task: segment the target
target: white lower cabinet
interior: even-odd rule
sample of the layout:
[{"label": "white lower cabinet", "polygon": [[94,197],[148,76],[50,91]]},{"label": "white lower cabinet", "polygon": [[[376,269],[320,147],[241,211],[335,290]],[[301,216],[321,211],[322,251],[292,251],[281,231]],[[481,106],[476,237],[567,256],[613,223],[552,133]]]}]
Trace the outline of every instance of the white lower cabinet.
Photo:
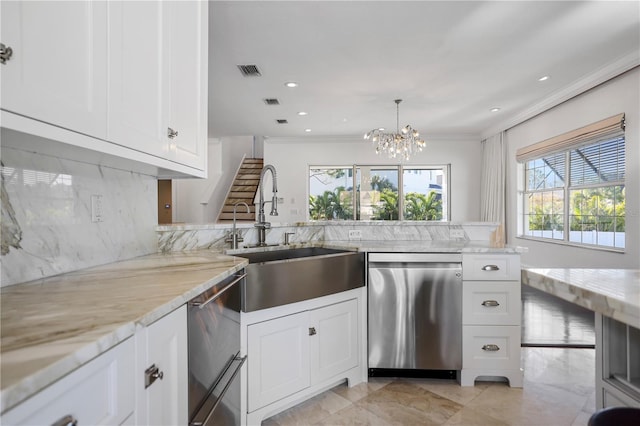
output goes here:
[{"label": "white lower cabinet", "polygon": [[522,387],[523,377],[521,366],[521,302],[520,259],[518,254],[463,254],[463,342],[463,367],[460,373],[460,382],[462,386],[473,386],[477,378],[488,378],[492,380],[497,377],[507,378],[511,387]]},{"label": "white lower cabinet", "polygon": [[[344,373],[359,366],[358,299],[353,299],[314,309],[308,310],[248,325],[247,330],[248,380],[247,409],[250,414],[287,397],[293,396],[304,390],[340,377],[345,378]],[[258,423],[262,419],[260,414],[249,419],[248,424]]]},{"label": "white lower cabinet", "polygon": [[[88,425],[183,425],[188,423],[187,393],[188,389],[187,331],[187,317],[185,305],[145,327],[140,329],[131,337],[77,369],[2,415],[0,425],[66,425],[71,424]],[[146,372],[152,366],[158,369]],[[151,382],[148,387],[144,381]]]},{"label": "white lower cabinet", "polygon": [[279,318],[248,326],[248,373],[249,377],[248,398],[248,410],[253,411],[309,386],[310,382],[309,357],[308,312],[300,313]]},{"label": "white lower cabinet", "polygon": [[137,332],[135,337],[136,341],[136,363],[135,386],[136,397],[135,424],[142,425],[180,425],[188,423],[188,366],[187,343],[187,318],[186,305],[176,310]]},{"label": "white lower cabinet", "polygon": [[134,369],[135,351],[134,338],[129,338],[43,390],[1,416],[1,423],[7,425],[43,425],[72,424],[75,420],[78,425],[117,425],[127,423],[127,420],[133,417],[134,407]]}]

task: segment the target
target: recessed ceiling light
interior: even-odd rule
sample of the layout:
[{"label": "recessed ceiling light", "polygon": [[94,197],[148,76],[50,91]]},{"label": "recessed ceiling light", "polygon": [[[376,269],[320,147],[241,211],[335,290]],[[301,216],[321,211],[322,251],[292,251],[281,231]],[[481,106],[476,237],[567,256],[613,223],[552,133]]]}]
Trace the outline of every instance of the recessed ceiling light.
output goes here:
[{"label": "recessed ceiling light", "polygon": [[541,77],[537,80],[539,81],[541,81],[539,82],[545,81],[549,79],[549,77],[550,76],[546,75]]},{"label": "recessed ceiling light", "polygon": [[304,111],[301,111],[297,113],[300,116],[304,116],[308,115],[308,113]]},{"label": "recessed ceiling light", "polygon": [[286,87],[293,88],[298,87],[298,83],[294,82],[287,82],[284,84]]},{"label": "recessed ceiling light", "polygon": [[384,131],[386,129],[382,127],[377,129],[380,131]]},{"label": "recessed ceiling light", "polygon": [[349,120],[347,118],[342,118],[344,119],[341,121],[346,122]]},{"label": "recessed ceiling light", "polygon": [[310,131],[311,133],[311,129],[307,128],[306,130],[305,128],[305,132],[309,133]]},{"label": "recessed ceiling light", "polygon": [[489,111],[493,112],[497,112],[500,111],[500,108],[494,107],[496,108],[493,108]]}]

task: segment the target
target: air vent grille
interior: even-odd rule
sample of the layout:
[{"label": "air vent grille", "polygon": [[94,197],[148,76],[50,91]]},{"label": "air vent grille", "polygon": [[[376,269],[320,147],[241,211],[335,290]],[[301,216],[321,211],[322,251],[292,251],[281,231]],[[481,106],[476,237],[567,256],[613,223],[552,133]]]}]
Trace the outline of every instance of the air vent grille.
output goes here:
[{"label": "air vent grille", "polygon": [[264,100],[265,104],[270,105],[280,105],[280,103],[278,99],[274,98],[265,98]]},{"label": "air vent grille", "polygon": [[277,119],[277,121],[276,119],[277,123],[282,124],[288,124],[288,120],[286,119]]},{"label": "air vent grille", "polygon": [[257,65],[237,65],[238,68],[241,72],[243,76],[248,77],[256,77],[261,76],[261,73],[258,68]]}]

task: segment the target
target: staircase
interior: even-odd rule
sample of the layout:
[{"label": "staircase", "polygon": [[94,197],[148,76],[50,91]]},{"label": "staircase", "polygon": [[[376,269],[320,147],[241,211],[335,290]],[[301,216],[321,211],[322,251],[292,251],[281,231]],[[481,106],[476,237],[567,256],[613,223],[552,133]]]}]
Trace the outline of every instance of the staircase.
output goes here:
[{"label": "staircase", "polygon": [[246,209],[244,205],[238,206],[236,210],[236,220],[239,222],[255,222],[255,210],[254,201],[258,187],[261,173],[263,166],[263,159],[257,158],[244,158],[237,172],[236,176],[228,193],[223,207],[218,217],[217,223],[228,223],[232,222],[234,205],[239,202],[244,202],[248,204],[250,209],[250,213],[246,213]]}]

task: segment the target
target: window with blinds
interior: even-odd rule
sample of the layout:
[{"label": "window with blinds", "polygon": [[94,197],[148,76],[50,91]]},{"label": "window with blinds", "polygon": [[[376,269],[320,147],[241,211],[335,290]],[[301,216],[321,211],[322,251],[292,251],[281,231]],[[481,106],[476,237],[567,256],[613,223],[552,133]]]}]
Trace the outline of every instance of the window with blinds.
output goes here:
[{"label": "window with blinds", "polygon": [[520,207],[519,235],[574,244],[609,248],[621,250],[625,248],[625,154],[624,115],[621,114],[522,149],[515,154],[524,171],[523,187],[519,188],[521,203]]}]

